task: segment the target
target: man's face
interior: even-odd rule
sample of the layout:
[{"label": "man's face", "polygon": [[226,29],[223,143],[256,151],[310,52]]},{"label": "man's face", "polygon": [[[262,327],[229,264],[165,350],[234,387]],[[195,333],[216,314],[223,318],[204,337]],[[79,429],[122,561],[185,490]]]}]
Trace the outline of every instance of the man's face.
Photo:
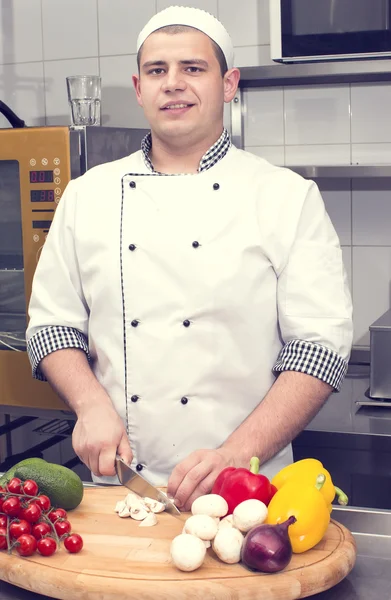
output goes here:
[{"label": "man's face", "polygon": [[211,40],[204,34],[196,30],[172,35],[162,32],[157,32],[150,35],[143,44],[140,60],[140,76],[133,76],[133,81],[139,103],[142,107],[154,133],[165,138],[200,138],[210,136],[211,131],[222,127],[224,101],[230,102],[236,91],[229,78],[229,72],[223,79]]}]

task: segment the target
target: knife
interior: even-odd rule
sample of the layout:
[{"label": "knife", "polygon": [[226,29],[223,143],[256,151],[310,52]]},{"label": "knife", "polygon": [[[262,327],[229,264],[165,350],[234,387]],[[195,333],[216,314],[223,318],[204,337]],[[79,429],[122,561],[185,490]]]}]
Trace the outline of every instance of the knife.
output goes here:
[{"label": "knife", "polygon": [[158,501],[165,505],[165,510],[171,514],[178,517],[182,514],[171,499],[163,492],[152,485],[143,477],[129,466],[121,457],[117,455],[115,461],[116,473],[121,484],[142,497],[148,497]]}]

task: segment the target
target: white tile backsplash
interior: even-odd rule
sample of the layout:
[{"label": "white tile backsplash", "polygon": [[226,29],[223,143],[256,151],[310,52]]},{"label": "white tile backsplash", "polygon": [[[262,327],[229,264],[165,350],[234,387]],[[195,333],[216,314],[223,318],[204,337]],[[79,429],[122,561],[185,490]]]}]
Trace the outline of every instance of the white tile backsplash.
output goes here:
[{"label": "white tile backsplash", "polygon": [[262,66],[274,64],[270,57],[270,45],[260,45],[256,46],[252,46],[234,47],[234,56],[235,54],[234,62],[235,66],[239,67]]},{"label": "white tile backsplash", "polygon": [[246,147],[245,149],[250,152],[254,154],[263,158],[273,164],[279,166],[285,166],[284,146],[253,146],[251,147]]},{"label": "white tile backsplash", "polygon": [[244,141],[246,147],[253,146],[265,146],[274,145],[278,146],[284,144],[283,98],[283,93],[282,88],[272,88],[268,89],[248,89],[245,95],[245,99],[246,109],[244,119]]},{"label": "white tile backsplash", "polygon": [[0,3],[0,64],[9,63],[21,63],[35,61],[42,61],[43,57],[42,50],[41,4],[41,0],[16,0],[10,1],[5,0]]},{"label": "white tile backsplash", "polygon": [[285,146],[285,157],[286,165],[296,166],[317,165],[346,165],[350,164],[350,157],[351,151],[350,144],[343,144],[339,145],[331,144],[326,145],[309,145]]},{"label": "white tile backsplash", "polygon": [[136,54],[136,44],[139,33],[149,19],[155,14],[156,4],[156,0],[133,0],[130,4],[129,0],[98,0],[99,42],[99,48],[100,56],[126,54]]},{"label": "white tile backsplash", "polygon": [[321,192],[325,205],[327,211],[336,230],[340,240],[341,245],[351,246],[352,241],[352,234],[351,236],[352,224],[351,214],[352,212],[352,197],[350,180],[322,179],[318,179],[317,183]]},{"label": "white tile backsplash", "polygon": [[353,244],[361,246],[369,245],[372,246],[391,246],[391,181],[388,179],[359,179],[353,181],[352,189],[353,207]]},{"label": "white tile backsplash", "polygon": [[54,0],[42,0],[43,45],[44,51],[44,60],[51,60],[81,58],[98,56],[98,29],[97,4],[96,0]]},{"label": "white tile backsplash", "polygon": [[173,0],[157,0],[157,12],[173,5],[188,6],[201,9],[206,11],[212,14],[217,17],[218,15],[218,4],[217,0],[204,0],[180,1],[176,2]]},{"label": "white tile backsplash", "polygon": [[345,85],[325,86],[327,85],[317,86],[295,87],[285,89],[285,143],[289,145],[334,144],[350,144],[350,101],[349,86]]},{"label": "white tile backsplash", "polygon": [[390,308],[391,274],[391,247],[369,247],[355,246],[353,250],[353,289],[354,311],[354,343],[363,346],[369,345],[369,326],[379,317]]},{"label": "white tile backsplash", "polygon": [[46,125],[70,125],[70,118],[69,107],[67,98],[66,77],[70,75],[79,75],[84,74],[99,75],[99,63],[98,58],[86,58],[81,59],[54,61],[49,61],[44,63],[45,75],[46,118]]},{"label": "white tile backsplash", "polygon": [[240,3],[235,0],[219,0],[218,5],[218,14],[219,18],[229,32],[233,41],[234,46],[241,46],[264,45],[270,43],[269,26],[269,0],[246,0]]},{"label": "white tile backsplash", "polygon": [[352,144],[352,164],[363,165],[391,164],[391,143],[375,143],[371,144]]},{"label": "white tile backsplash", "polygon": [[349,285],[350,292],[352,293],[352,284],[353,280],[352,275],[352,247],[350,246],[341,246],[343,261],[347,276]]},{"label": "white tile backsplash", "polygon": [[390,117],[391,97],[391,83],[380,83],[376,82],[371,84],[352,84],[351,89],[352,129],[352,143],[388,142],[391,143],[391,121]]},{"label": "white tile backsplash", "polygon": [[[35,63],[26,63],[18,64],[0,65],[0,98],[16,113],[18,117],[25,121],[27,126],[38,126],[45,125],[45,106],[43,62],[37,62]],[[9,122],[0,114],[0,128],[10,127]]]},{"label": "white tile backsplash", "polygon": [[137,66],[136,55],[127,55],[129,56],[100,57],[100,68],[102,80],[102,125],[110,126],[134,127],[139,128],[148,127],[142,108],[138,105],[132,83],[132,74],[137,73]]}]

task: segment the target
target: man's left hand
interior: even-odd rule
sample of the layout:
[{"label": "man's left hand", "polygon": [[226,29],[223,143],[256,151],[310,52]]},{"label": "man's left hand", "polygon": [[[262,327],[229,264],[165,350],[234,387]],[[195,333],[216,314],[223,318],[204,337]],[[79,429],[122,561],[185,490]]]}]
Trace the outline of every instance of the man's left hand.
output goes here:
[{"label": "man's left hand", "polygon": [[210,493],[214,483],[217,477],[222,470],[228,466],[235,466],[233,453],[223,448],[211,449],[198,450],[192,453],[175,467],[169,479],[166,493],[175,499],[175,503],[182,511],[189,511],[193,502],[197,497]]}]

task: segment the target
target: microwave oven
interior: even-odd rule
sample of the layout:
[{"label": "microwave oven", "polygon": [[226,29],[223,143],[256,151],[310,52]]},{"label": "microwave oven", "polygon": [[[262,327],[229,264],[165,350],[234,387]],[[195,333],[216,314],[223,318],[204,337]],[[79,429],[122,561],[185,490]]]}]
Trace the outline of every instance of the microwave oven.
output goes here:
[{"label": "microwave oven", "polygon": [[391,57],[391,0],[269,0],[271,56],[272,60],[284,63],[319,61],[386,58]]},{"label": "microwave oven", "polygon": [[27,323],[27,312],[34,272],[57,206],[68,182],[96,165],[122,158],[139,149],[146,130],[104,127],[26,127],[14,129],[0,129],[0,405],[64,409],[64,405],[47,384],[33,380],[26,350],[25,333]]}]

